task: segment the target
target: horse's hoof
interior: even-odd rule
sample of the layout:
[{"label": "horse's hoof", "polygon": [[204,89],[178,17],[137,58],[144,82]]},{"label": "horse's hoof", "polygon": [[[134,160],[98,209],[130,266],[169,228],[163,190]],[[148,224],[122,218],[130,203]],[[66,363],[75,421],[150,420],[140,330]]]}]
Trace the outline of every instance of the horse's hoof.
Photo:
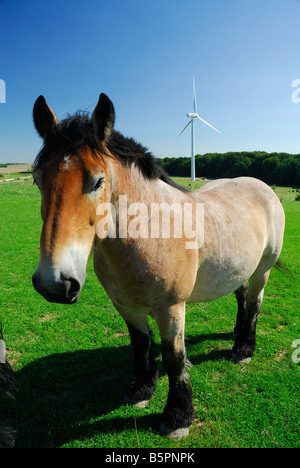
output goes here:
[{"label": "horse's hoof", "polygon": [[124,399],[124,405],[132,406],[138,409],[144,408],[149,404],[150,400],[146,400],[136,401],[131,398],[127,396],[125,396]]},{"label": "horse's hoof", "polygon": [[167,438],[174,440],[180,440],[188,436],[189,432],[189,428],[187,427],[183,428],[173,429],[167,428],[162,422],[160,426],[160,431],[161,435]]},{"label": "horse's hoof", "polygon": [[236,353],[232,353],[232,359],[235,363],[242,364],[246,364],[250,363],[251,359],[251,357],[246,357]]}]

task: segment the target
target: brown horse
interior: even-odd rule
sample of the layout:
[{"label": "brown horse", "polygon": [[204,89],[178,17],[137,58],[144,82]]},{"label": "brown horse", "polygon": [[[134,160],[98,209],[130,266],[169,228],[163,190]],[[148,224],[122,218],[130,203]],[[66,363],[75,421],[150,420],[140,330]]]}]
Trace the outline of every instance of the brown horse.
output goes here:
[{"label": "brown horse", "polygon": [[278,260],[282,247],[284,228],[284,213],[280,202],[272,190],[261,181],[247,177],[217,180],[192,193],[174,183],[165,173],[147,149],[113,130],[115,117],[114,108],[108,97],[102,93],[91,118],[79,113],[58,123],[57,118],[41,95],[34,105],[34,122],[37,130],[44,140],[44,145],[34,164],[34,178],[42,194],[41,212],[44,224],[42,229],[40,259],[33,281],[35,289],[49,301],[72,304],[77,301],[85,280],[87,259],[94,245],[94,268],[99,280],[128,326],[134,355],[135,375],[127,391],[125,403],[144,406],[153,395],[158,377],[147,320],[148,314],[156,319],[161,335],[163,364],[169,376],[169,395],[162,419],[161,431],[164,435],[178,439],[187,435],[193,418],[192,392],[186,368],[187,362],[184,340],[185,304],[189,302],[211,301],[235,291],[238,302],[238,310],[233,355],[234,361],[250,360],[255,348],[256,322],[270,270]]}]

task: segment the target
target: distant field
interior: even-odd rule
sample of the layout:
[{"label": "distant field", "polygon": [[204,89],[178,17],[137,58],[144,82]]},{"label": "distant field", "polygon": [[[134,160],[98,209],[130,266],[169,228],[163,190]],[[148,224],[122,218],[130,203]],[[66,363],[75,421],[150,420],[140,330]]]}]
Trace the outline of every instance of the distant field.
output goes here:
[{"label": "distant field", "polygon": [[[133,360],[126,326],[95,277],[91,259],[88,264],[87,280],[79,302],[71,306],[48,303],[32,289],[31,278],[39,260],[39,240],[41,228],[39,191],[30,181],[0,184],[0,321],[3,325],[8,357],[17,375],[19,388],[17,396],[15,425],[17,447],[41,448],[54,447],[165,448],[230,447],[271,447],[300,448],[300,379],[299,364],[293,361],[293,342],[300,339],[299,296],[300,259],[299,255],[300,203],[295,201],[296,194],[292,188],[275,188],[286,212],[286,232],[282,259],[294,274],[293,278],[274,270],[265,291],[265,297],[258,323],[256,354],[248,366],[237,366],[230,360],[236,314],[236,303],[233,294],[212,303],[188,305],[187,309],[186,330],[186,342],[187,354],[193,366],[190,372],[194,396],[196,415],[189,437],[179,442],[168,441],[158,435],[160,416],[166,402],[168,387],[167,378],[161,362],[159,333],[154,322],[149,321],[153,331],[160,376],[157,391],[147,408],[139,410],[122,406],[123,395],[132,375]],[[0,402],[0,414],[11,422],[14,409],[11,402]],[[187,179],[178,181],[188,186],[191,182]]]},{"label": "distant field", "polygon": [[8,167],[0,167],[0,182],[9,182],[18,180],[22,180],[26,178],[31,178],[31,171],[32,165],[30,164],[10,164],[6,166]]},{"label": "distant field", "polygon": [[16,173],[29,172],[31,169],[32,165],[30,164],[10,164],[6,166],[8,167],[0,167],[0,174],[3,173],[3,174],[12,173]]}]

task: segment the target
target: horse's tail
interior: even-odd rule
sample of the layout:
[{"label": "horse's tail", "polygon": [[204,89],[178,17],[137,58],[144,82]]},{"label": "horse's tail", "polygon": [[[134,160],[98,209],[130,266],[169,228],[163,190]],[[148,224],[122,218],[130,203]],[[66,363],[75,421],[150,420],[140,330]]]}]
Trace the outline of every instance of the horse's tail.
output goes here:
[{"label": "horse's tail", "polygon": [[286,265],[286,264],[279,259],[278,259],[274,266],[274,268],[281,272],[283,274],[288,274],[293,277],[293,273],[291,271]]}]

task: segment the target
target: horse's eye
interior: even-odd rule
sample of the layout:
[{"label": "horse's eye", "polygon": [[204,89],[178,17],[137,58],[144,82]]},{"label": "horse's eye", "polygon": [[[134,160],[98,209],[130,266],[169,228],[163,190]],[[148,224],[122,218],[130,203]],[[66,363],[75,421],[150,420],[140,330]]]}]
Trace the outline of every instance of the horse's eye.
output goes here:
[{"label": "horse's eye", "polygon": [[95,185],[92,190],[92,192],[94,192],[101,188],[102,185],[104,181],[104,178],[103,177],[99,178],[99,179]]}]

